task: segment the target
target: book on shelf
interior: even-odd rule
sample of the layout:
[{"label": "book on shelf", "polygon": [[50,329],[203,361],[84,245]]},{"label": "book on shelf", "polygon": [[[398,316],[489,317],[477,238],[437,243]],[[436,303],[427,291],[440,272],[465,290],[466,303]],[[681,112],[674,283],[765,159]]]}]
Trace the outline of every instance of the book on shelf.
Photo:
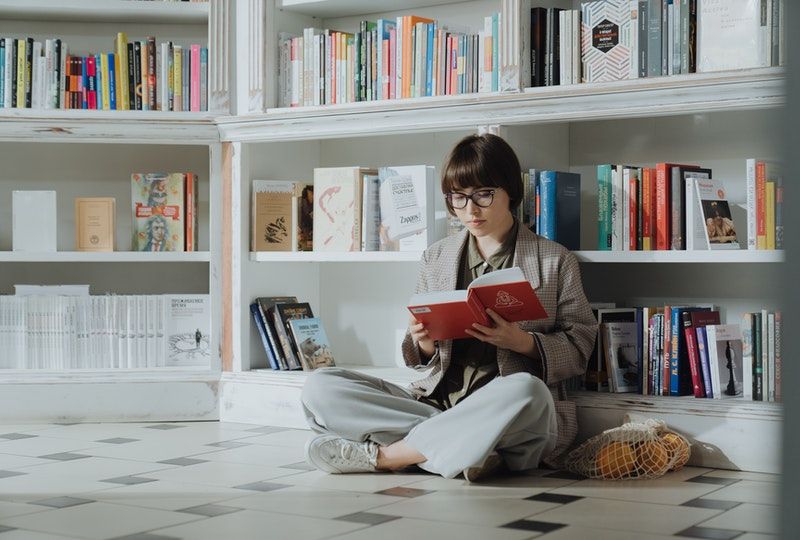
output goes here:
[{"label": "book on shelf", "polygon": [[[286,370],[290,369],[286,356],[275,325],[273,314],[274,310],[274,306],[280,303],[297,303],[297,298],[293,296],[276,296],[272,297],[258,297],[255,302],[259,309],[259,313],[267,339],[265,346],[265,351],[273,369],[277,369]],[[273,365],[272,360],[277,364],[277,368]]]},{"label": "book on shelf", "polygon": [[435,166],[418,165],[414,166],[395,166],[378,168],[380,217],[381,229],[378,236],[381,251],[423,251],[436,240],[437,224],[434,206]]},{"label": "book on shelf", "polygon": [[464,338],[470,336],[463,330],[472,329],[473,322],[486,326],[493,326],[492,320],[486,312],[486,308],[491,309],[507,321],[512,322],[541,319],[548,316],[530,285],[518,267],[495,271],[479,277],[472,281],[466,290],[440,291],[416,294],[409,300],[408,309],[418,321],[424,323],[431,338],[435,340]]},{"label": "book on shelf", "polygon": [[185,240],[186,230],[185,181],[183,173],[134,173],[131,177],[133,225],[133,234],[132,251],[185,251]]},{"label": "book on shelf", "polygon": [[311,371],[320,367],[330,367],[336,365],[329,341],[321,320],[315,317],[288,320],[292,339],[297,349],[298,356],[304,371]]},{"label": "book on shelf", "polygon": [[672,249],[683,250],[705,249],[705,226],[700,208],[696,201],[696,180],[706,180],[712,179],[712,169],[696,168],[688,168],[677,167],[672,169]]},{"label": "book on shelf", "polygon": [[538,171],[540,198],[539,209],[537,230],[538,234],[561,244],[569,250],[580,250],[580,174],[565,172],[544,170]]},{"label": "book on shelf", "polygon": [[257,330],[261,339],[261,342],[265,352],[268,363],[271,369],[276,370],[282,369],[270,343],[265,320],[262,315],[259,305],[256,301],[250,304],[250,312]]},{"label": "book on shelf", "polygon": [[88,284],[84,285],[70,284],[72,285],[44,285],[14,284],[15,296],[79,296],[88,297],[90,293],[90,287]]},{"label": "book on shelf", "polygon": [[698,205],[698,210],[702,216],[705,227],[705,248],[710,249],[739,249],[736,231],[726,193],[721,184],[715,180],[695,179],[695,183]]},{"label": "book on shelf", "polygon": [[208,366],[210,359],[210,323],[211,309],[209,295],[201,294],[190,295],[166,295],[167,315],[165,333],[168,347],[166,361],[166,366]]},{"label": "book on shelf", "polygon": [[582,42],[583,81],[588,83],[621,80],[629,78],[631,72],[633,24],[631,17],[631,2],[627,0],[601,0],[581,3],[582,34],[587,36]]},{"label": "book on shelf", "polygon": [[686,346],[686,357],[691,377],[693,395],[698,398],[713,397],[710,369],[707,358],[701,359],[698,347],[698,333],[701,328],[709,325],[720,324],[720,318],[719,311],[693,311],[683,310],[681,314],[684,339]]},{"label": "book on shelf", "polygon": [[297,348],[297,344],[293,341],[290,326],[290,321],[296,319],[305,319],[315,317],[308,303],[302,302],[296,302],[294,303],[279,303],[270,308],[273,317],[274,327],[288,365],[289,369],[301,369],[302,366]]},{"label": "book on shelf", "polygon": [[601,333],[602,348],[608,371],[611,391],[619,393],[630,392],[636,392],[638,387],[640,378],[639,371],[639,344],[637,338],[637,324],[633,322],[607,322],[600,327]]},{"label": "book on shelf", "polygon": [[116,216],[116,207],[115,198],[105,197],[75,198],[75,227],[76,251],[103,252],[113,252],[115,248]]},{"label": "book on shelf", "polygon": [[711,371],[712,390],[714,399],[722,399],[743,396],[743,372],[741,327],[737,324],[730,325],[709,325],[705,327],[707,339],[708,354]]},{"label": "book on shelf", "polygon": [[587,369],[587,388],[603,392],[610,392],[612,389],[610,381],[609,367],[606,361],[606,354],[603,348],[602,341],[602,336],[599,332],[602,324],[610,323],[627,322],[636,323],[636,308],[628,308],[604,307],[604,305],[595,303],[596,308],[595,315],[598,322],[598,333],[593,354],[589,362]]},{"label": "book on shelf", "polygon": [[57,252],[57,199],[55,191],[31,191],[13,190],[12,195],[12,245],[13,251],[22,252]]},{"label": "book on shelf", "polygon": [[359,167],[340,167],[336,168],[314,168],[314,198],[313,221],[314,226],[313,251],[337,252],[360,251],[361,246],[362,190],[364,175],[376,175],[378,170]]},{"label": "book on shelf", "polygon": [[[698,2],[697,34],[698,44],[698,72],[704,72],[747,69],[774,65],[772,55],[772,5],[777,4],[779,0],[730,0],[723,2]],[[775,36],[776,44],[779,36]]]},{"label": "book on shelf", "polygon": [[263,251],[297,251],[299,244],[299,209],[303,186],[298,182],[269,181],[264,180],[252,180],[251,222],[251,250],[256,252]]}]

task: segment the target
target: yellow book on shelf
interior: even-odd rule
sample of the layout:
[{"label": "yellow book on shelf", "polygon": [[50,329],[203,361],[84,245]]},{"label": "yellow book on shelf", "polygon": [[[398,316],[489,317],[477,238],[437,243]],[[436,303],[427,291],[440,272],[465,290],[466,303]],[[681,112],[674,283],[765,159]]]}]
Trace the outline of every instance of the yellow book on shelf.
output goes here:
[{"label": "yellow book on shelf", "polygon": [[766,218],[766,249],[772,250],[776,249],[775,242],[775,182],[767,181],[765,186],[766,192],[765,208]]},{"label": "yellow book on shelf", "polygon": [[128,65],[127,42],[128,44],[127,35],[123,32],[118,32],[114,43],[116,54],[115,58],[116,64],[116,91],[117,89],[116,101],[118,110],[130,110]]},{"label": "yellow book on shelf", "polygon": [[182,58],[183,54],[182,47],[176,45],[174,48],[173,77],[172,83],[173,85],[173,93],[174,97],[173,102],[173,111],[182,111]]},{"label": "yellow book on shelf", "polygon": [[110,88],[109,79],[110,73],[108,59],[109,54],[100,54],[101,90],[102,94],[103,110],[110,110]]},{"label": "yellow book on shelf", "polygon": [[26,100],[25,84],[26,62],[26,49],[27,41],[24,39],[18,39],[17,42],[17,85],[17,108],[25,108]]}]

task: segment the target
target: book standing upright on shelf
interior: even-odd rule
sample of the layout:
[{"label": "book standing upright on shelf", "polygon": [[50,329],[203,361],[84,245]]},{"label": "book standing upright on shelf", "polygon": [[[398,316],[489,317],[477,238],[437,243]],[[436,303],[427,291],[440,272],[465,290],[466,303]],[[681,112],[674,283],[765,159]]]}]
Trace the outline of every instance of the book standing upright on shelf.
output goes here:
[{"label": "book standing upright on shelf", "polygon": [[102,197],[95,197],[91,198],[75,198],[75,233],[76,251],[107,252],[115,251],[115,219],[116,211],[114,198]]},{"label": "book standing upright on shelf", "polygon": [[13,251],[33,252],[57,252],[57,214],[56,191],[27,191],[13,190],[12,195],[12,245]]},{"label": "book standing upright on shelf", "polygon": [[463,330],[472,329],[473,322],[488,326],[493,326],[492,320],[486,312],[487,308],[491,309],[507,321],[513,322],[546,318],[547,314],[541,304],[531,286],[517,266],[509,269],[498,270],[482,276],[472,281],[467,290],[443,291],[416,294],[409,299],[408,309],[418,321],[424,323],[431,338],[435,340],[464,338],[470,336]]},{"label": "book standing upright on shelf", "polygon": [[133,222],[133,251],[185,251],[185,182],[183,173],[135,173],[131,175]]},{"label": "book standing upright on shelf", "polygon": [[166,359],[168,367],[187,366],[209,367],[211,355],[210,348],[210,333],[211,315],[209,294],[188,294],[186,295],[166,295],[167,323],[166,333],[167,348]]},{"label": "book standing upright on shelf", "polygon": [[706,331],[709,361],[711,368],[711,374],[712,386],[715,400],[743,396],[743,381],[742,342],[741,330],[738,324],[731,325],[710,325],[705,327]]},{"label": "book standing upright on shelf", "polygon": [[636,392],[640,378],[638,360],[640,349],[637,340],[637,324],[633,322],[608,322],[601,325],[602,348],[608,371],[611,391],[619,393],[630,392]]},{"label": "book standing upright on shelf", "polygon": [[379,237],[381,251],[423,251],[436,240],[438,232],[435,213],[435,170],[434,166],[416,165],[414,166],[401,166],[381,167],[378,172],[379,182],[380,219],[383,230]]},{"label": "book standing upright on shelf", "polygon": [[341,167],[337,168],[315,168],[314,173],[314,204],[313,217],[314,228],[313,251],[339,252],[360,251],[361,243],[361,214],[363,175],[377,175],[377,170],[358,167]]},{"label": "book standing upright on shelf", "polygon": [[302,193],[302,186],[296,182],[288,182],[257,180],[252,180],[251,235],[251,250],[256,252],[263,251],[281,251],[286,252],[298,250],[299,208],[299,198]]},{"label": "book standing upright on shelf", "polygon": [[705,249],[739,249],[736,230],[725,191],[719,182],[712,180],[696,179],[695,184],[698,204],[697,209],[701,214],[705,225]]},{"label": "book standing upright on shelf", "polygon": [[285,370],[290,369],[287,359],[283,351],[283,347],[276,329],[273,314],[275,305],[281,303],[297,303],[297,298],[293,296],[276,296],[274,297],[260,297],[256,299],[266,335],[269,348],[267,354],[271,353],[278,365],[278,369]]},{"label": "book standing upright on shelf", "polygon": [[300,369],[302,368],[296,343],[292,340],[289,322],[294,319],[305,319],[314,317],[313,313],[308,303],[277,303],[271,309],[275,330],[288,365],[289,369]]}]

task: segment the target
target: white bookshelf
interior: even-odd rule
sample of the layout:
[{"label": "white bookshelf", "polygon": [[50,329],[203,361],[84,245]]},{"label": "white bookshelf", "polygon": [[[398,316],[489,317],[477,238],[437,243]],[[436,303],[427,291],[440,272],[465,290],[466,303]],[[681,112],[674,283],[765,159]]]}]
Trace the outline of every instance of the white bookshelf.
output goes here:
[{"label": "white bookshelf", "polygon": [[418,262],[421,258],[421,252],[315,252],[251,252],[250,260],[254,262],[314,262],[318,263],[333,262],[353,263],[382,262],[390,263],[395,262]]},{"label": "white bookshelf", "polygon": [[727,264],[736,263],[780,263],[785,261],[785,253],[781,250],[741,250],[687,251],[625,251],[621,252],[607,251],[579,251],[575,252],[579,261],[585,263],[677,263]]},{"label": "white bookshelf", "polygon": [[[217,114],[184,112],[0,109],[0,159],[4,165],[0,178],[0,294],[13,294],[13,284],[38,284],[89,283],[91,294],[209,294],[211,303],[209,348],[211,354],[208,366],[190,368],[75,370],[1,370],[0,380],[0,421],[105,420],[218,420],[218,387],[221,368],[222,254],[223,149],[214,120]],[[217,111],[228,108],[229,77],[221,68],[220,53],[227,53],[231,22],[221,2],[179,3],[115,0],[0,0],[0,36],[30,37],[37,41],[60,37],[72,54],[111,52],[116,32],[125,32],[131,42],[155,34],[159,42],[216,44],[209,58],[209,107]],[[186,171],[198,174],[198,251],[185,253],[131,253],[131,176],[132,172]],[[54,190],[57,195],[57,253],[29,253],[12,251],[11,190]],[[116,198],[116,251],[107,253],[74,252],[74,197],[103,196]]]},{"label": "white bookshelf", "polygon": [[121,0],[0,0],[0,18],[7,20],[23,20],[84,22],[88,21],[95,22],[175,23],[203,24],[207,23],[209,14],[209,2],[168,2]]},{"label": "white bookshelf", "polygon": [[319,18],[330,18],[355,15],[362,15],[368,12],[373,13],[391,12],[401,10],[405,11],[422,8],[460,3],[458,0],[372,0],[367,7],[361,0],[278,0],[278,4],[283,11],[299,13]]}]

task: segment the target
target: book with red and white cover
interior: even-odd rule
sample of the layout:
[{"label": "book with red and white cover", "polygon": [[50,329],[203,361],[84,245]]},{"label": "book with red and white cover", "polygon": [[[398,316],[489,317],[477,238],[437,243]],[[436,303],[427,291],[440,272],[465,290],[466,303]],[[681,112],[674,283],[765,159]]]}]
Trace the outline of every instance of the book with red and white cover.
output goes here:
[{"label": "book with red and white cover", "polygon": [[486,326],[493,326],[492,320],[486,312],[486,308],[491,309],[507,321],[513,322],[546,318],[547,314],[536,295],[531,285],[524,276],[520,268],[515,267],[489,273],[474,280],[466,290],[440,291],[417,294],[411,297],[407,308],[418,321],[424,323],[430,337],[435,340],[465,338],[470,336],[464,331],[472,328],[472,324],[476,323]]}]

